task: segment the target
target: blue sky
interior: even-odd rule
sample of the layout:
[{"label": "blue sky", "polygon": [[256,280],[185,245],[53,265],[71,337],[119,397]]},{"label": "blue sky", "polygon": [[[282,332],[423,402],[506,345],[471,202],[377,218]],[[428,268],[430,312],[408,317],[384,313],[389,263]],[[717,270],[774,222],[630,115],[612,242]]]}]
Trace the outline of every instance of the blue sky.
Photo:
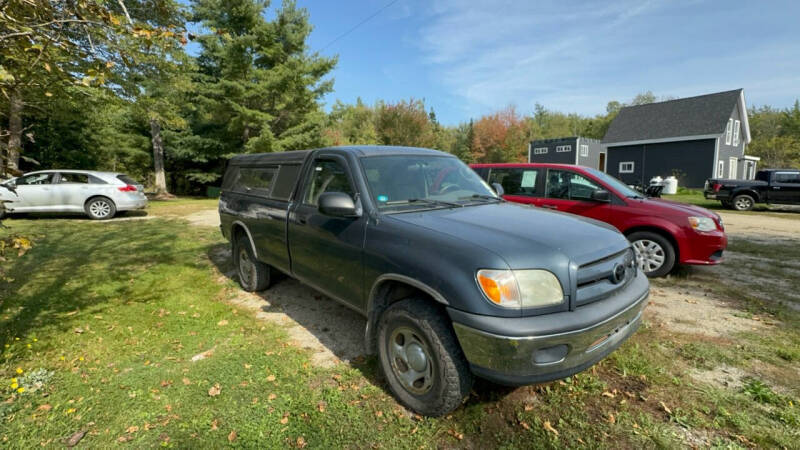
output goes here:
[{"label": "blue sky", "polygon": [[[638,93],[650,90],[658,96],[683,97],[743,87],[748,105],[790,106],[800,95],[800,1],[682,1],[609,1],[399,0],[371,20],[323,50],[322,54],[340,56],[334,74],[336,91],[324,99],[329,107],[336,99],[352,103],[359,96],[366,101],[423,98],[445,124],[456,124],[512,104],[522,113],[529,113],[537,102],[550,109],[591,115],[604,112],[608,100],[628,101]],[[308,10],[315,29],[310,39],[310,48],[317,51],[391,0],[298,0],[298,5]]]}]

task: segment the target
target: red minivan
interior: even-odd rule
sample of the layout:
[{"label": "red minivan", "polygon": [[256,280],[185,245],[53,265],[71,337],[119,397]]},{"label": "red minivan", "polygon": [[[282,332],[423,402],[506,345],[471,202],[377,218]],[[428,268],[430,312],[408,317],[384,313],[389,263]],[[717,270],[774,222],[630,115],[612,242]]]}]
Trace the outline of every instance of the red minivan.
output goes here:
[{"label": "red minivan", "polygon": [[666,275],[678,264],[711,265],[720,263],[727,241],[721,218],[716,214],[704,208],[655,198],[647,198],[610,175],[589,167],[560,164],[513,164],[475,164],[470,166],[489,184],[499,184],[503,189],[503,197],[507,200],[584,216],[611,224],[628,237],[633,245],[639,266],[646,275],[653,277]]}]

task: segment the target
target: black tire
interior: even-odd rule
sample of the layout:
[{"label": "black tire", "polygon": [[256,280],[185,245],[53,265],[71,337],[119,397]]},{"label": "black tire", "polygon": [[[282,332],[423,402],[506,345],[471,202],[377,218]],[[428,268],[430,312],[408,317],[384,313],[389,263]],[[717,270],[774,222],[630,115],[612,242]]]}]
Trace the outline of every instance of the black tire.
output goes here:
[{"label": "black tire", "polygon": [[247,292],[256,292],[265,290],[271,285],[271,270],[269,266],[257,260],[254,255],[252,249],[249,239],[246,235],[241,234],[232,246],[232,255],[240,286]]},{"label": "black tire", "polygon": [[[400,402],[415,412],[427,416],[435,417],[444,415],[459,407],[469,393],[473,383],[473,376],[452,328],[450,321],[429,300],[417,298],[409,298],[393,304],[380,316],[378,327],[378,352],[380,364],[392,391]],[[409,383],[401,378],[403,372],[413,377],[417,374],[424,377]],[[418,346],[424,357],[424,370],[420,364],[419,352],[414,351]],[[392,348],[406,348],[401,353],[407,357],[403,360]],[[421,368],[418,372],[414,369],[415,365]]]},{"label": "black tire", "polygon": [[729,201],[721,201],[721,204],[724,208],[729,209],[733,209],[733,204]]},{"label": "black tire", "polygon": [[85,204],[85,212],[88,217],[93,220],[107,220],[113,218],[116,214],[116,207],[113,201],[105,197],[94,197]]},{"label": "black tire", "polygon": [[[675,268],[676,260],[676,252],[674,247],[668,239],[657,233],[645,231],[633,233],[627,236],[628,240],[632,243],[636,256],[637,265],[647,276],[652,278],[664,276],[669,273]],[[660,266],[656,264],[660,261]]]},{"label": "black tire", "polygon": [[734,197],[732,202],[732,206],[734,210],[741,211],[747,211],[752,210],[755,203],[755,199],[751,195],[745,194],[741,194]]}]

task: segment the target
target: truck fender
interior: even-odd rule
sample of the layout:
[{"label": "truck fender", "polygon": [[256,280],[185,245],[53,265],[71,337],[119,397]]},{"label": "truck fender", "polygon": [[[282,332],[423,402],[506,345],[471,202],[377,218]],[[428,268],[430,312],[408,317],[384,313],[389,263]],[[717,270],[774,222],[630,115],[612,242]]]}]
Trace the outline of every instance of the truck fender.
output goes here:
[{"label": "truck fender", "polygon": [[[256,247],[250,231],[246,225],[242,221],[237,220],[231,223],[231,230],[235,229],[238,226],[244,230],[248,237],[250,243],[251,249],[255,258],[258,258],[258,255]],[[233,240],[234,233],[232,231],[231,236],[231,240]]]},{"label": "truck fender", "polygon": [[376,306],[375,301],[381,293],[380,289],[383,284],[388,281],[396,281],[408,285],[426,293],[435,301],[443,305],[449,305],[449,303],[438,291],[426,284],[418,280],[396,273],[389,273],[381,275],[377,278],[371,287],[366,310],[367,316],[367,321],[365,329],[365,345],[367,353],[372,355],[376,353],[375,341],[376,335],[376,326],[384,305]]}]

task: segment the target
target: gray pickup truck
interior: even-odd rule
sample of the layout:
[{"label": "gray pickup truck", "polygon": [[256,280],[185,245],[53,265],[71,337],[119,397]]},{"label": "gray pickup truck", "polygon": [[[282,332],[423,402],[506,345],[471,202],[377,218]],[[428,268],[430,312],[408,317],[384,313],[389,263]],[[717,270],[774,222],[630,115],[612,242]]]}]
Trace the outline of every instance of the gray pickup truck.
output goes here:
[{"label": "gray pickup truck", "polygon": [[590,219],[503,201],[473,170],[452,155],[428,149],[395,147],[339,147],[314,150],[237,156],[231,159],[225,174],[219,206],[222,234],[230,240],[240,284],[247,292],[267,289],[278,271],[295,278],[366,316],[365,343],[368,353],[377,355],[391,390],[403,404],[423,415],[444,415],[460,405],[469,392],[475,375],[506,385],[533,384],[567,377],[595,364],[622,344],[638,328],[649,292],[648,279],[636,268],[630,243],[612,227]]}]

